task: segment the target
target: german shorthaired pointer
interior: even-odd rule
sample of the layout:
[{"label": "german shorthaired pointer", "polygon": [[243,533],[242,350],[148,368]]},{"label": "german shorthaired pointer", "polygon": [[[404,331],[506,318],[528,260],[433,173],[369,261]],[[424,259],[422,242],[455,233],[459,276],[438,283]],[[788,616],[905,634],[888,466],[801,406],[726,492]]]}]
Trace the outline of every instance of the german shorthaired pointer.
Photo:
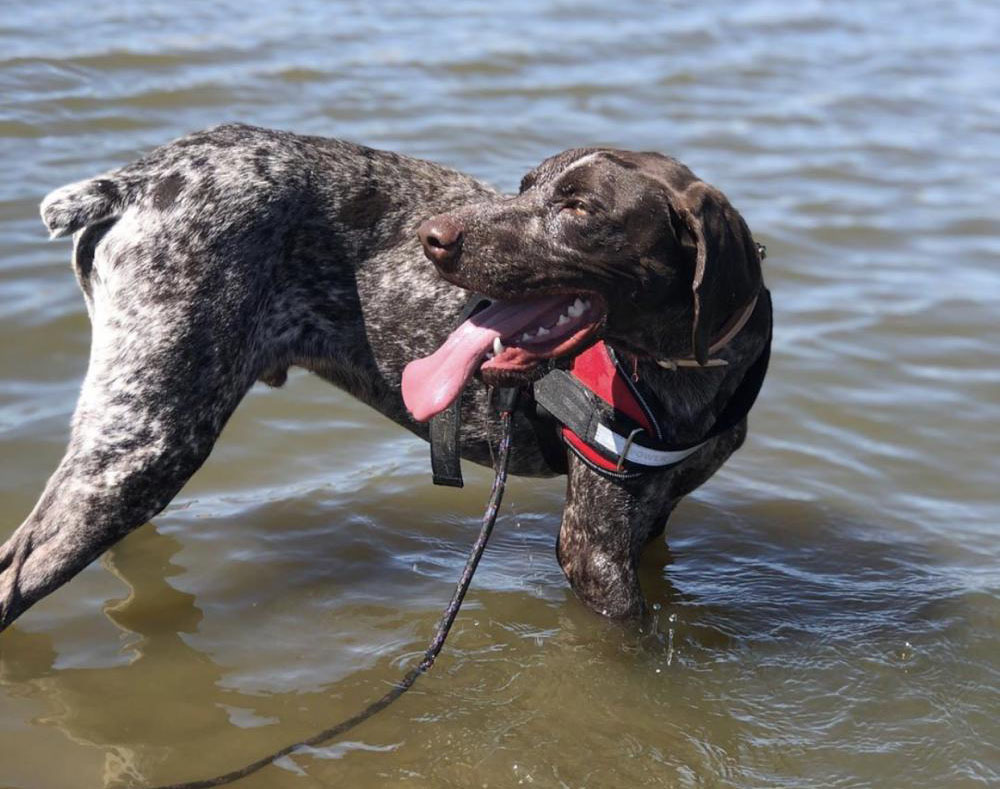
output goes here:
[{"label": "german shorthaired pointer", "polygon": [[[525,176],[518,196],[505,196],[461,173],[423,161],[344,142],[227,124],[177,140],[116,171],[55,190],[41,203],[42,216],[53,237],[74,233],[73,264],[93,327],[92,348],[65,455],[26,520],[0,549],[0,630],[119,540],[162,510],[207,458],[224,424],[255,380],[280,387],[291,364],[311,370],[426,440],[430,416],[461,403],[461,457],[488,466],[492,432],[487,386],[526,387],[514,419],[513,473],[532,476],[568,475],[567,499],[558,540],[558,558],[575,592],[587,605],[610,617],[634,616],[644,609],[636,568],[642,546],[660,534],[678,500],[704,482],[745,439],[746,415],[766,368],[772,318],[757,248],[741,218],[721,194],[674,160],[657,154],[578,148],[552,157]],[[584,384],[543,399],[540,386],[550,372]],[[482,293],[494,303],[455,328],[470,294]],[[596,348],[596,384],[573,366]]]}]

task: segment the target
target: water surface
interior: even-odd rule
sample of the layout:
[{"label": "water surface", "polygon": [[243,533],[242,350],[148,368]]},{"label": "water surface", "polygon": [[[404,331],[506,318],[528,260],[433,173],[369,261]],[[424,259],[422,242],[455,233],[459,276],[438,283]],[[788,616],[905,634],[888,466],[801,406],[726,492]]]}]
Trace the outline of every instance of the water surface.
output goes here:
[{"label": "water surface", "polygon": [[[648,551],[642,579],[659,612],[640,629],[601,620],[572,598],[553,556],[564,482],[513,481],[495,536],[453,636],[434,670],[390,711],[329,748],[297,756],[242,783],[250,787],[489,787],[996,786],[1000,781],[998,658],[997,479],[1000,150],[999,9],[983,2],[741,3],[393,2],[92,2],[6,3],[0,19],[0,495],[2,537],[21,523],[60,456],[88,352],[89,328],[64,242],[46,243],[36,206],[47,190],[114,166],[187,131],[232,119],[339,137],[449,163],[509,190],[541,158],[571,145],[604,144],[672,153],[727,193],[768,249],[767,276],[777,306],[773,367],[751,419],[751,439],[718,476],[679,507],[668,528],[669,546]],[[382,692],[423,650],[471,542],[489,482],[486,471],[469,469],[464,491],[431,488],[426,445],[326,384],[298,372],[282,390],[253,389],[210,458],[173,505],[0,636],[0,786],[22,788],[137,785],[202,777],[231,768],[328,725]]]}]

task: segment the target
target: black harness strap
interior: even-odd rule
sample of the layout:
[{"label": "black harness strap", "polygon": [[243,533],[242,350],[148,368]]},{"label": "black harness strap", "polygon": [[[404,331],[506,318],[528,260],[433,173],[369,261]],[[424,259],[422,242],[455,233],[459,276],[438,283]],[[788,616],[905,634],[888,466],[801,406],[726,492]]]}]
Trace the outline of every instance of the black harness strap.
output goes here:
[{"label": "black harness strap", "polygon": [[[534,384],[535,401],[557,422],[568,429],[590,447],[618,463],[615,477],[624,472],[639,472],[668,467],[680,463],[711,436],[704,437],[693,443],[680,445],[660,441],[633,418],[601,401],[585,384],[565,370],[555,369]],[[606,438],[610,433],[628,439],[616,457],[609,446],[598,440],[602,429]],[[635,455],[644,458],[645,462],[635,459]],[[597,467],[602,474],[605,470]]]},{"label": "black harness strap", "polygon": [[[464,390],[449,407],[431,418],[429,436],[433,483],[438,485],[462,488],[464,484],[461,469],[459,435],[461,423],[461,403]],[[459,317],[456,327],[492,303],[490,299],[479,294],[472,294]]]},{"label": "black harness strap", "polygon": [[461,417],[460,413],[461,395],[447,408],[430,419],[430,448],[432,471],[432,480],[435,485],[463,487],[458,438]]},{"label": "black harness strap", "polygon": [[[747,371],[737,388],[729,398],[708,434],[708,438],[718,435],[730,429],[743,419],[750,411],[762,387],[769,363],[773,329],[773,318],[768,327],[767,338],[761,353]],[[771,296],[767,288],[761,287],[762,301],[766,304],[769,314],[771,314]]]}]

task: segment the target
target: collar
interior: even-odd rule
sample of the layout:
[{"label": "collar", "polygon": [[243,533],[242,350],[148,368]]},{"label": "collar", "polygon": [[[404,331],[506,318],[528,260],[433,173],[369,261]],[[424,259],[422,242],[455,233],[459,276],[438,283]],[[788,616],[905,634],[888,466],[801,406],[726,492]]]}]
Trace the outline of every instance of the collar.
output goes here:
[{"label": "collar", "polygon": [[[725,347],[740,332],[754,312],[763,284],[759,281],[757,290],[751,300],[729,318],[720,330],[720,334],[707,349],[710,356]],[[726,360],[715,358],[709,358],[703,366],[692,356],[688,357],[654,360],[659,366],[668,369],[675,370],[680,367],[711,367],[724,366],[728,364]],[[767,258],[767,247],[759,242],[753,242],[761,265]]]},{"label": "collar", "polygon": [[[756,307],[759,296],[759,292],[745,305],[731,316],[720,330],[719,336],[708,348],[709,355],[717,353],[736,337],[751,317]],[[675,370],[680,367],[714,367],[727,365],[728,361],[717,358],[709,358],[703,366],[692,356],[662,360],[655,359],[656,364],[666,369]]]}]

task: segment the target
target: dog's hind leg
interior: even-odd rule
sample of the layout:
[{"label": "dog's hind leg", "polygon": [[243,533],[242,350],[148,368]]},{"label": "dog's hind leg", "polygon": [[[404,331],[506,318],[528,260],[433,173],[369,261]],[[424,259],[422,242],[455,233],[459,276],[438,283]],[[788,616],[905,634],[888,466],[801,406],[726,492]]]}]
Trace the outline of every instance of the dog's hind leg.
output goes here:
[{"label": "dog's hind leg", "polygon": [[280,239],[256,238],[257,227],[230,234],[224,242],[179,229],[162,218],[134,208],[85,247],[87,228],[77,239],[77,270],[82,279],[94,330],[89,365],[74,415],[67,450],[31,514],[0,549],[0,631],[37,601],[66,582],[111,545],[163,509],[207,457],[225,422],[261,370],[259,333],[269,259]]}]

